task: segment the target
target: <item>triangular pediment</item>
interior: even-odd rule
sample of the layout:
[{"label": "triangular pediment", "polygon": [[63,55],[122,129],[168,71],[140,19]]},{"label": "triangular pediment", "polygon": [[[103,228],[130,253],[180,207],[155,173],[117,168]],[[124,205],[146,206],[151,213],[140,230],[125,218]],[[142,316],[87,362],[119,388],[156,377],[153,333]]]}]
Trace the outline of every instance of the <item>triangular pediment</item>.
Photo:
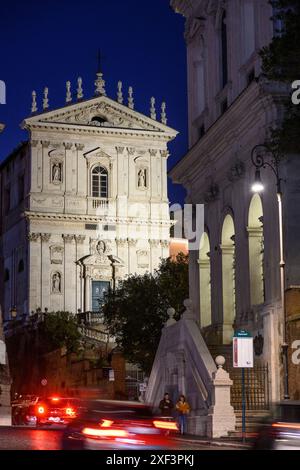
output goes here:
[{"label": "triangular pediment", "polygon": [[82,101],[51,111],[47,111],[40,114],[36,114],[24,120],[24,127],[29,128],[37,126],[43,126],[48,127],[52,125],[66,127],[80,127],[84,126],[94,129],[106,129],[124,129],[141,131],[156,132],[170,134],[175,136],[177,132],[169,127],[136,111],[105,96],[101,96],[88,100]]}]

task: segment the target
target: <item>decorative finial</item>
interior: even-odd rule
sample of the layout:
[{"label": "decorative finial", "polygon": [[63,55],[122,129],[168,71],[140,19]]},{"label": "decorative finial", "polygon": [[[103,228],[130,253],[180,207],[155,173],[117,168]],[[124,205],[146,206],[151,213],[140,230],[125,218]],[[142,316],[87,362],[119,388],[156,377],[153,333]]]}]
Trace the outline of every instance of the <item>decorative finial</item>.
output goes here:
[{"label": "decorative finial", "polygon": [[119,81],[118,82],[117,88],[118,86],[117,99],[120,104],[124,103],[123,102],[123,98],[122,87],[122,83],[123,82]]},{"label": "decorative finial", "polygon": [[71,83],[72,82],[68,81],[66,83],[66,103],[68,103],[72,101],[71,87]]},{"label": "decorative finial", "polygon": [[150,111],[150,115],[152,119],[156,120],[156,115],[155,102],[155,98],[153,97],[151,97],[151,104]]},{"label": "decorative finial", "polygon": [[103,78],[103,73],[99,71],[96,74],[97,78],[94,83],[96,87],[95,91],[95,95],[100,96],[98,95],[102,95],[106,96],[105,85],[105,81]]},{"label": "decorative finial", "polygon": [[161,122],[166,125],[167,124],[166,109],[166,103],[164,102],[162,102],[161,109]]},{"label": "decorative finial", "polygon": [[43,110],[47,110],[45,109],[49,108],[48,91],[48,87],[45,87],[44,90],[43,106]]},{"label": "decorative finial", "polygon": [[134,109],[134,105],[133,92],[133,88],[130,86],[128,90],[128,106],[130,109]]},{"label": "decorative finial", "polygon": [[83,98],[82,80],[82,78],[80,77],[78,77],[77,84],[78,82],[77,94],[77,98],[78,100]]},{"label": "decorative finial", "polygon": [[106,96],[105,85],[105,80],[103,79],[103,75],[101,63],[101,52],[99,48],[98,53],[98,64],[97,71],[96,75],[97,77],[94,83],[96,88],[95,90],[95,94],[96,96],[100,96],[102,95]]},{"label": "decorative finial", "polygon": [[34,91],[32,91],[32,101],[31,112],[33,113],[37,112],[37,107],[36,96],[36,92]]}]

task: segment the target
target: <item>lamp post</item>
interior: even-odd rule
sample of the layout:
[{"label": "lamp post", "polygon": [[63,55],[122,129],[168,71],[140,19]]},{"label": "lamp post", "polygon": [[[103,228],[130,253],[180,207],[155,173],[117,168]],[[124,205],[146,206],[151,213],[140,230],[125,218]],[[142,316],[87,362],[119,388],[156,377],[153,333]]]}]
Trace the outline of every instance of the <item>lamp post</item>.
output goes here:
[{"label": "lamp post", "polygon": [[[252,192],[262,192],[264,188],[260,175],[260,170],[267,167],[271,168],[275,176],[276,180],[279,226],[279,237],[280,259],[279,263],[280,269],[280,283],[282,307],[283,325],[283,341],[281,345],[283,361],[284,377],[284,399],[289,399],[288,367],[288,355],[287,332],[286,310],[285,291],[285,266],[283,240],[283,222],[282,201],[281,180],[279,172],[279,164],[281,156],[272,150],[265,144],[258,144],[252,149],[251,158],[252,162],[256,169],[255,172],[255,179],[252,188]],[[260,149],[272,156],[271,163],[265,160],[264,153],[259,152]]]}]

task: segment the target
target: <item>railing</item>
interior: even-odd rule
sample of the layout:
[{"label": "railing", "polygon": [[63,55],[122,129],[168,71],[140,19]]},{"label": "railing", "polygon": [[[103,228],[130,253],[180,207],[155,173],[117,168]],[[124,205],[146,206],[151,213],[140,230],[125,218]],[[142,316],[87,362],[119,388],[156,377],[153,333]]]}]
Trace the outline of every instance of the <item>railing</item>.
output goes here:
[{"label": "railing", "polygon": [[97,209],[99,208],[104,210],[108,210],[109,206],[109,201],[107,199],[97,198],[93,198],[92,201],[92,205],[93,209]]},{"label": "railing", "polygon": [[[268,364],[264,365],[256,365],[252,368],[245,368],[245,388],[246,410],[267,410],[270,408],[269,397],[269,377]],[[233,386],[231,389],[231,403],[234,409],[238,410],[242,409],[242,371],[238,368],[230,368],[230,377],[233,381]]]},{"label": "railing", "polygon": [[113,338],[108,335],[108,333],[83,325],[80,325],[78,328],[83,337],[87,338],[94,341],[99,342],[105,343],[105,344],[109,342],[113,342]]},{"label": "railing", "polygon": [[86,312],[80,312],[76,314],[76,316],[78,323],[82,323],[82,321],[85,325],[98,324],[102,324],[103,322],[103,314],[99,312],[88,311]]}]

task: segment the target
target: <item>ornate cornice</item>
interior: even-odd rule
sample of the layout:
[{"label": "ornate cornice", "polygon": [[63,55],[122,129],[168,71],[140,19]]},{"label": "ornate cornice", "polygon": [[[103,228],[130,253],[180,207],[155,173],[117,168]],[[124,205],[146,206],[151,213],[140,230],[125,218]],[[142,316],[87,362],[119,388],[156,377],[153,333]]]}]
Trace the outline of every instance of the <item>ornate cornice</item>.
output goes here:
[{"label": "ornate cornice", "polygon": [[58,214],[50,213],[33,212],[26,211],[23,216],[30,220],[44,220],[62,222],[60,221],[69,222],[77,222],[92,223],[96,224],[101,223],[115,223],[137,225],[169,227],[173,224],[167,219],[161,219],[151,220],[147,219],[143,220],[137,217],[136,218],[130,217],[116,217],[102,216],[104,217],[86,215],[66,214],[56,213]]}]

